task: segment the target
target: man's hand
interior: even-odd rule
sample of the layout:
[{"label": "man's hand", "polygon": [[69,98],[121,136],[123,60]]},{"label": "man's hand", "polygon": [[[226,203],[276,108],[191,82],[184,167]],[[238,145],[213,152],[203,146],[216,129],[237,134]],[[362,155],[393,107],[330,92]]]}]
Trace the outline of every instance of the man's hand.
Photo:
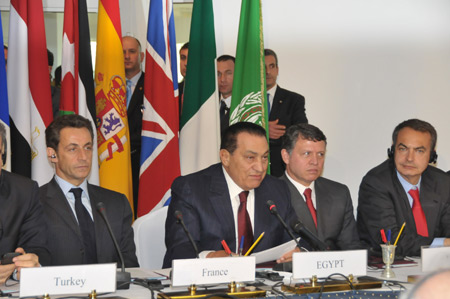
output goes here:
[{"label": "man's hand", "polygon": [[20,253],[21,253],[21,255],[13,258],[13,264],[12,265],[16,267],[18,272],[17,273],[17,278],[20,279],[20,272],[21,268],[33,267],[37,267],[40,266],[38,256],[32,253],[28,254],[24,251],[24,249],[19,247],[14,251]]},{"label": "man's hand", "polygon": [[10,277],[13,272],[15,268],[15,265],[13,264],[10,264],[6,265],[0,265],[0,284],[4,284],[9,277]]},{"label": "man's hand", "polygon": [[[230,257],[229,253],[228,255],[225,250],[221,250],[219,251],[210,252],[206,257],[209,258],[226,257]],[[231,254],[232,256],[236,256],[236,254],[232,253]]]},{"label": "man's hand", "polygon": [[278,139],[284,135],[286,130],[286,126],[278,124],[279,120],[279,119],[277,119],[273,121],[269,121],[269,138],[272,139]]},{"label": "man's hand", "polygon": [[294,252],[300,252],[300,250],[297,246],[296,248],[286,253],[281,257],[277,260],[277,263],[281,263],[288,262],[292,261],[292,256]]},{"label": "man's hand", "polygon": [[450,238],[445,238],[444,241],[444,246],[450,246]]}]

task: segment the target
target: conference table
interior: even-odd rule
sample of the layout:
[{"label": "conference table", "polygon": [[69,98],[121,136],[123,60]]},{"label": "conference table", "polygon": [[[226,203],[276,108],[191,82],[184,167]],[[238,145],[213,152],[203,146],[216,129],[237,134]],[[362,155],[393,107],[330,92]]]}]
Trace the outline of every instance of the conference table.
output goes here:
[{"label": "conference table", "polygon": [[[357,294],[362,294],[361,298],[389,298],[383,297],[379,294],[387,294],[391,298],[395,298],[399,291],[412,288],[413,284],[408,283],[408,276],[414,275],[421,276],[425,275],[421,270],[420,259],[417,259],[418,265],[412,266],[393,268],[396,277],[386,282],[381,289],[372,289],[361,291]],[[118,290],[112,294],[98,294],[98,298],[129,298],[137,299],[152,298],[151,290],[138,285],[132,284],[128,290]],[[155,273],[162,276],[169,276],[170,269],[156,270],[152,270],[140,268],[128,268],[127,271],[131,273],[132,278],[145,278],[154,277]],[[162,292],[170,296],[171,292],[187,291],[187,287],[180,287],[174,288],[170,287],[170,280],[162,280],[163,285],[167,285]],[[1,291],[12,292],[13,297],[18,298],[19,283],[9,286],[4,286],[0,287]],[[268,280],[264,280],[267,292],[267,297],[280,297],[280,293],[271,292],[274,282]],[[280,272],[280,276],[284,276],[283,283],[290,284],[302,282],[301,280],[292,280],[291,273],[284,272]],[[382,270],[372,270],[368,269],[367,275],[382,280],[381,275]],[[286,292],[284,296],[292,296],[293,299],[300,298],[317,298],[317,297],[305,295],[297,295]],[[87,298],[86,294],[69,296],[49,296],[52,298]],[[342,292],[342,297],[338,295],[333,295],[333,298],[349,298],[348,292]],[[154,291],[154,298],[156,298],[158,292]],[[264,269],[258,269],[258,271],[264,271]],[[198,290],[203,288],[199,285]],[[7,285],[12,284],[8,281]],[[227,287],[222,285],[221,288]],[[279,286],[277,289],[280,290]]]}]

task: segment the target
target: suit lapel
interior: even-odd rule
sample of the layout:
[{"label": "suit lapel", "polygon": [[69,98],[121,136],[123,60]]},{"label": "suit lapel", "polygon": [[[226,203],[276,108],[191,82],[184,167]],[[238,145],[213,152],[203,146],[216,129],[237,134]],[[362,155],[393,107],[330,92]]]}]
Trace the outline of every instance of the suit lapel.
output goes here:
[{"label": "suit lapel", "polygon": [[55,179],[53,178],[50,182],[48,186],[47,193],[47,203],[61,218],[74,232],[78,237],[82,240],[81,234],[78,223],[76,219],[72,209],[69,204],[64,194]]},{"label": "suit lapel", "polygon": [[282,108],[280,107],[283,103],[283,90],[279,87],[281,86],[277,86],[275,94],[272,102],[272,106],[270,112],[269,118],[270,120],[274,120],[278,118],[277,115],[279,114],[279,110]]},{"label": "suit lapel", "polygon": [[316,209],[317,221],[317,227],[318,227],[317,231],[319,238],[324,239],[325,237],[323,232],[327,231],[331,231],[334,229],[329,229],[327,226],[328,221],[326,220],[332,218],[332,215],[327,214],[334,211],[333,206],[335,202],[333,199],[333,194],[330,194],[328,190],[322,184],[322,182],[319,177],[315,182]]},{"label": "suit lapel", "polygon": [[100,257],[98,253],[101,252],[107,252],[107,249],[102,248],[103,243],[102,240],[104,238],[110,238],[110,235],[107,229],[106,225],[104,221],[97,210],[97,205],[99,201],[99,197],[93,188],[88,184],[89,197],[91,205],[94,224],[95,230],[95,235],[97,254],[97,258],[100,262]]},{"label": "suit lapel", "polygon": [[436,185],[434,179],[429,176],[427,176],[426,171],[422,177],[422,180],[420,188],[420,201],[421,205],[426,217],[428,230],[430,236],[435,235],[433,230],[436,226],[436,221],[438,220],[439,210],[439,201],[436,199],[439,198],[439,194],[435,193],[434,190],[436,190]]}]

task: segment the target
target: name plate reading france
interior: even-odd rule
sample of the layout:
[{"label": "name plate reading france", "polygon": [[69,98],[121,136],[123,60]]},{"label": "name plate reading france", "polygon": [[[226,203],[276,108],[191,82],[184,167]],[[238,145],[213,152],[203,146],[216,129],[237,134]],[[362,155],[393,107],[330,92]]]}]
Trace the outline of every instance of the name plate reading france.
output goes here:
[{"label": "name plate reading france", "polygon": [[450,247],[436,247],[422,246],[421,250],[422,266],[422,272],[429,272],[441,269],[446,269],[450,268]]},{"label": "name plate reading france", "polygon": [[201,285],[206,284],[229,283],[233,281],[239,282],[254,281],[255,279],[255,257],[248,256],[250,257],[234,257],[218,258],[196,259],[187,259],[173,260],[172,265],[172,286],[188,286],[192,284]]},{"label": "name plate reading france", "polygon": [[81,294],[90,294],[94,289],[98,293],[116,292],[116,273],[117,267],[115,263],[109,263],[107,264],[64,266],[41,267],[31,268],[22,268],[20,282],[20,297],[35,296],[41,296],[45,294],[54,295]]},{"label": "name plate reading france", "polygon": [[292,277],[295,279],[311,278],[314,274],[318,277],[326,277],[334,273],[341,273],[345,275],[353,274],[355,276],[366,275],[367,267],[367,250],[353,250],[351,251],[333,251],[311,252],[298,252],[293,254],[293,273]]}]

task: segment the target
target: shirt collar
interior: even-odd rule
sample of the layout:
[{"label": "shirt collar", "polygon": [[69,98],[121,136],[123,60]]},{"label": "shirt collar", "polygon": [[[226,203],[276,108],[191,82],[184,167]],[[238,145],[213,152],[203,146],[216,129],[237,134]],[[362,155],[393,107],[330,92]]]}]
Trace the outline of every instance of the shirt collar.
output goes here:
[{"label": "shirt collar", "polygon": [[417,189],[420,191],[421,176],[419,179],[418,183],[415,185],[414,185],[410,183],[405,179],[404,179],[398,171],[397,169],[396,172],[396,173],[399,180],[406,193],[408,193],[410,189]]},{"label": "shirt collar", "polygon": [[267,90],[267,93],[271,95],[271,99],[273,99],[276,92],[277,86],[277,84],[275,84],[271,89]]},{"label": "shirt collar", "polygon": [[126,79],[131,81],[133,86],[135,86],[137,83],[142,73],[142,71],[139,71],[137,74],[130,79]]},{"label": "shirt collar", "polygon": [[224,173],[225,179],[227,183],[228,188],[231,198],[232,199],[236,197],[243,191],[245,191],[240,187],[239,187],[229,175],[224,167],[222,166],[223,171]]},{"label": "shirt collar", "polygon": [[312,194],[314,194],[315,188],[315,181],[314,181],[309,185],[311,186],[305,186],[300,183],[299,183],[292,178],[286,171],[286,173],[285,171],[286,176],[289,180],[295,187],[298,190],[303,197],[304,195],[304,191],[308,188],[310,188],[312,190]]},{"label": "shirt collar", "polygon": [[66,197],[72,188],[81,188],[85,194],[88,194],[87,182],[86,178],[79,186],[76,186],[68,182],[57,175],[55,173],[55,179],[58,184],[63,192],[63,193]]}]

